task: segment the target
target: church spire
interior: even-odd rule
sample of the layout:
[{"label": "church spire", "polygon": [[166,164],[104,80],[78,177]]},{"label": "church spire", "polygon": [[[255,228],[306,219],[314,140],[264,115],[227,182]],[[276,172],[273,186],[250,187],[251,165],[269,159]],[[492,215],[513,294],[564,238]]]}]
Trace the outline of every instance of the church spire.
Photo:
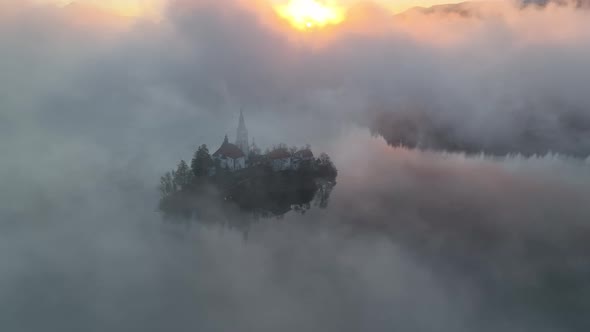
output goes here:
[{"label": "church spire", "polygon": [[240,109],[240,115],[239,124],[239,128],[244,128],[245,130],[245,122],[243,114],[243,109]]},{"label": "church spire", "polygon": [[247,155],[249,151],[248,133],[245,122],[243,111],[241,108],[240,113],[239,122],[237,130],[236,139],[236,141],[235,145],[237,145],[243,152],[243,153]]}]

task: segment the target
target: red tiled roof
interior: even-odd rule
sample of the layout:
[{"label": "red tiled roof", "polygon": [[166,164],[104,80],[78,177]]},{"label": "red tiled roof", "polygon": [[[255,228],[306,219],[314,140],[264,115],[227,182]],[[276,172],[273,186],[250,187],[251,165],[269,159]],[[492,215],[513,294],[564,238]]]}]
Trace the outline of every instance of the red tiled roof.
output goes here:
[{"label": "red tiled roof", "polygon": [[239,149],[236,145],[226,142],[224,142],[220,148],[212,155],[215,157],[224,157],[222,156],[228,157],[232,159],[237,159],[243,157],[245,157],[245,155],[240,148]]},{"label": "red tiled roof", "polygon": [[285,149],[277,149],[272,151],[267,154],[267,157],[272,160],[290,158],[291,156],[291,154]]},{"label": "red tiled roof", "polygon": [[295,155],[296,157],[303,158],[313,158],[314,156],[312,151],[308,149],[304,149],[306,150],[301,150],[296,152]]}]

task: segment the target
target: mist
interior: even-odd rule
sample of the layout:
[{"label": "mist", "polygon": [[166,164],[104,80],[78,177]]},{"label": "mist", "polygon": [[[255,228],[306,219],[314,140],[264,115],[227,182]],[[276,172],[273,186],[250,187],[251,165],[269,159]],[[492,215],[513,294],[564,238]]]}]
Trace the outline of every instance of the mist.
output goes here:
[{"label": "mist", "polygon": [[[339,26],[313,32],[297,32],[278,20],[264,2],[171,0],[159,20],[113,16],[79,9],[32,5],[22,0],[0,3],[0,309],[0,329],[8,331],[230,331],[500,331],[586,331],[590,326],[586,314],[590,297],[588,253],[590,229],[589,129],[590,13],[573,5],[523,6],[505,2],[452,5],[394,15],[375,4],[363,2],[350,8],[349,19]],[[226,220],[245,220],[250,217],[212,204],[213,220],[173,223],[164,220],[158,211],[158,177],[182,159],[189,159],[200,143],[216,150],[226,134],[234,135],[239,109],[244,109],[250,134],[262,148],[278,143],[301,146],[310,143],[316,153],[327,151],[340,171],[328,207],[253,223],[247,232],[226,227]]]}]

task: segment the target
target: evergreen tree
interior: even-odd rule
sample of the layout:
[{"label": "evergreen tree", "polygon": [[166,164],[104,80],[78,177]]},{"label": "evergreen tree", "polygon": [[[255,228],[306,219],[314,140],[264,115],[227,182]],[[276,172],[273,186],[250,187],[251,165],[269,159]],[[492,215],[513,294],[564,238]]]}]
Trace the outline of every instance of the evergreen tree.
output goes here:
[{"label": "evergreen tree", "polygon": [[173,172],[168,172],[163,176],[162,177],[161,176],[159,189],[163,198],[167,197],[176,192],[177,188],[175,183],[174,181],[175,171],[171,171]]},{"label": "evergreen tree", "polygon": [[194,175],[187,163],[183,160],[181,160],[177,167],[177,169],[174,175],[174,183],[180,191],[181,190],[186,189],[192,183]]},{"label": "evergreen tree", "polygon": [[214,166],[214,163],[209,153],[207,146],[203,144],[198,149],[195,153],[191,163],[191,167],[193,174],[197,177],[203,177],[208,176],[210,168]]}]

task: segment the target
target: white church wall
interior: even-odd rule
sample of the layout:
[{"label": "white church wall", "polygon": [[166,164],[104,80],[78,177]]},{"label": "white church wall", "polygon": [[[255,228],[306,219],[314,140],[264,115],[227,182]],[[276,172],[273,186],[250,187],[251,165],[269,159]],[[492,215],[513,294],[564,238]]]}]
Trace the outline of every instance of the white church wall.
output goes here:
[{"label": "white church wall", "polygon": [[235,159],[234,165],[234,169],[237,170],[244,169],[246,166],[246,161],[244,157],[240,157],[242,158]]},{"label": "white church wall", "polygon": [[232,171],[240,170],[246,168],[246,161],[244,157],[241,157],[236,159],[228,158],[218,158],[220,167]]}]

